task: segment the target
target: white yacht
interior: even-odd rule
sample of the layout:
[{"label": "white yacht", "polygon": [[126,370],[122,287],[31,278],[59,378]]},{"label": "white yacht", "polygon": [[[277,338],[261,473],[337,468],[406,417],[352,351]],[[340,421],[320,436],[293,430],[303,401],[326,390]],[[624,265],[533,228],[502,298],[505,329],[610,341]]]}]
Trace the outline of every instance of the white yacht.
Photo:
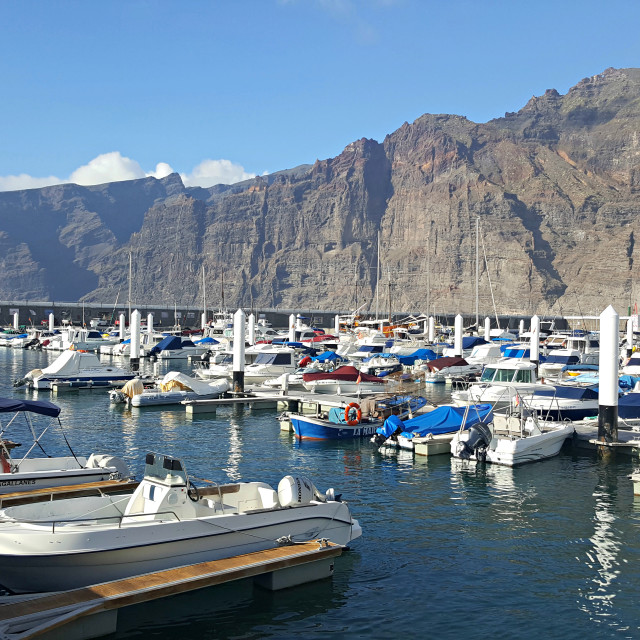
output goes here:
[{"label": "white yacht", "polygon": [[284,538],[294,542],[324,538],[345,546],[361,535],[360,525],[351,515],[348,505],[336,498],[332,488],[322,495],[307,478],[286,476],[280,481],[277,491],[263,481],[215,485],[197,488],[190,479],[183,461],[167,455],[147,454],[144,478],[135,491],[129,495],[73,498],[11,507],[0,510],[0,578],[3,586],[17,593],[67,590],[106,581],[273,548]]},{"label": "white yacht", "polygon": [[65,351],[51,364],[43,369],[35,369],[26,374],[25,378],[14,382],[14,386],[19,386],[23,384],[36,389],[50,389],[53,384],[67,383],[73,386],[120,386],[135,377],[132,372],[116,366],[103,364],[95,354],[83,351],[69,350]]}]

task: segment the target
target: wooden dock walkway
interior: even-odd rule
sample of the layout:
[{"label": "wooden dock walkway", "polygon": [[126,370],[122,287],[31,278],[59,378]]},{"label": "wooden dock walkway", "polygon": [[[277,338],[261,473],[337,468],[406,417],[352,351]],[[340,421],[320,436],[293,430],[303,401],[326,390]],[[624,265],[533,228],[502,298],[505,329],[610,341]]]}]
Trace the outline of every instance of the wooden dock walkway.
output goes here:
[{"label": "wooden dock walkway", "polygon": [[[118,609],[156,599],[241,579],[282,572],[284,580],[266,584],[268,588],[279,589],[332,575],[334,558],[341,555],[344,547],[322,540],[284,546],[253,553],[161,571],[52,594],[21,596],[8,596],[0,599],[0,639],[26,640],[34,637],[87,638],[98,637],[115,631]],[[309,568],[315,563],[315,571]]]}]

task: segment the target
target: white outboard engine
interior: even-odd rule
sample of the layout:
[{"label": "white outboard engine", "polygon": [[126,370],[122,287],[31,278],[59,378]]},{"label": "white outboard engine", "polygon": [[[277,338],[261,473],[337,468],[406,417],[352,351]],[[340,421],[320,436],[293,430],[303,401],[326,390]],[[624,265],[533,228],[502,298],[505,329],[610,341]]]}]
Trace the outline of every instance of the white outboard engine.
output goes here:
[{"label": "white outboard engine", "polygon": [[113,468],[116,470],[114,476],[121,478],[125,478],[129,476],[129,469],[125,462],[120,458],[114,456],[102,454],[92,454],[87,461],[86,468]]},{"label": "white outboard engine", "polygon": [[474,455],[479,459],[483,459],[482,452],[486,450],[490,443],[492,438],[492,433],[489,425],[483,422],[479,422],[469,428],[467,441],[459,441],[458,445],[459,449],[458,455],[462,459],[468,460]]},{"label": "white outboard engine", "polygon": [[282,507],[292,507],[306,505],[310,504],[314,500],[319,502],[334,501],[339,501],[340,495],[336,496],[334,489],[328,489],[326,494],[322,494],[308,478],[300,476],[289,476],[284,477],[279,483],[277,492],[279,502]]}]

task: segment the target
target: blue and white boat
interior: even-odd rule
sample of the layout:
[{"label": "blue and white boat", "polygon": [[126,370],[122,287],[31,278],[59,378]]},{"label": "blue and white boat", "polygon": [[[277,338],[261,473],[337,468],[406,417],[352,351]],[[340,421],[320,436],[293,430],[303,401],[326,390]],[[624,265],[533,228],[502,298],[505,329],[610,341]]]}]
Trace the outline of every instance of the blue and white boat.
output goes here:
[{"label": "blue and white boat", "polygon": [[598,392],[597,385],[584,387],[577,386],[549,385],[549,389],[539,389],[534,394],[524,396],[523,400],[526,407],[536,411],[538,416],[546,420],[561,421],[565,420],[574,421],[598,415]]},{"label": "blue and white boat", "polygon": [[374,435],[377,428],[383,425],[384,418],[379,416],[387,416],[392,412],[397,412],[400,417],[411,415],[418,410],[426,405],[427,401],[424,397],[416,396],[399,395],[384,398],[376,401],[374,410],[367,414],[363,413],[358,403],[352,402],[343,407],[334,407],[329,410],[327,416],[314,416],[295,413],[288,414],[295,436],[302,440],[320,440],[354,438]]},{"label": "blue and white boat", "polygon": [[36,389],[50,389],[53,384],[83,387],[90,386],[119,387],[136,376],[133,372],[113,365],[104,365],[94,353],[82,351],[65,350],[52,364],[43,369],[35,369],[26,374],[25,379],[14,381],[14,386],[19,386],[23,384]]},{"label": "blue and white boat", "polygon": [[379,445],[395,447],[408,450],[414,450],[414,440],[428,437],[449,434],[452,438],[454,433],[458,431],[463,424],[465,429],[480,422],[490,422],[492,418],[492,404],[478,404],[465,407],[460,407],[449,405],[443,405],[411,419],[403,421],[397,416],[393,415],[386,419],[384,425],[376,430],[376,434],[372,441]]}]

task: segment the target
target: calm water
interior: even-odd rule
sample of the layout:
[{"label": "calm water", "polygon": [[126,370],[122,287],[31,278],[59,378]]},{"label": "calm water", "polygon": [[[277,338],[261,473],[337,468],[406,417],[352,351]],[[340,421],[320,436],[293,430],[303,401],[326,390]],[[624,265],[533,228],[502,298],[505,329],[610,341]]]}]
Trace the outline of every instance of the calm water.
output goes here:
[{"label": "calm water", "polygon": [[[430,459],[400,454],[381,456],[367,440],[350,443],[298,443],[288,434],[281,433],[274,412],[223,408],[215,415],[188,419],[182,411],[161,409],[130,410],[110,406],[106,391],[91,391],[52,396],[48,391],[28,396],[52,400],[64,408],[61,417],[68,438],[78,453],[108,452],[123,456],[139,476],[147,449],[183,456],[192,475],[219,480],[263,480],[275,485],[287,473],[307,474],[322,491],[331,486],[343,494],[363,527],[363,535],[337,563],[333,579],[271,594],[241,582],[122,611],[117,638],[300,638],[350,637],[528,638],[533,636],[567,638],[639,638],[640,614],[636,601],[640,588],[640,502],[634,500],[629,474],[636,464],[625,457],[613,462],[569,450],[554,459],[512,470],[493,466],[467,468],[443,455]],[[54,355],[0,349],[0,395],[25,397],[26,391],[12,389],[11,380],[47,363]],[[63,443],[50,443],[48,453],[64,454]],[[441,386],[430,392],[443,394]]]}]

